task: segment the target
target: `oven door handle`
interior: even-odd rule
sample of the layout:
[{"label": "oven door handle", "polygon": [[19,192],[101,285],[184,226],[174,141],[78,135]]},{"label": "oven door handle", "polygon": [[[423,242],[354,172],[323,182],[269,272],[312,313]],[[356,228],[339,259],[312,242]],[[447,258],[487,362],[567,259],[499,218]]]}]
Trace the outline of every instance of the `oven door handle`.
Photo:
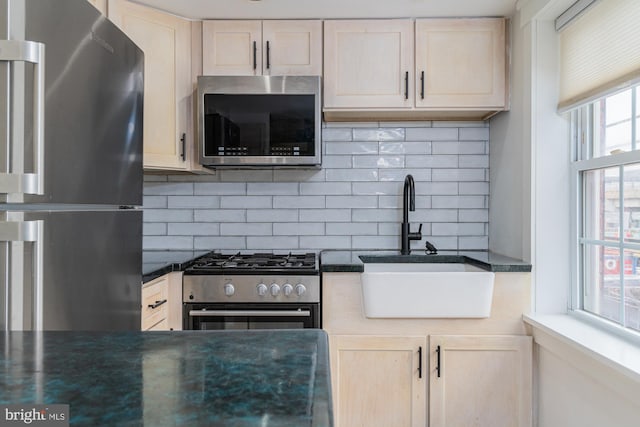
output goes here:
[{"label": "oven door handle", "polygon": [[275,310],[189,310],[189,316],[193,317],[240,316],[267,317],[311,317],[311,312],[307,310],[281,310],[283,311]]}]

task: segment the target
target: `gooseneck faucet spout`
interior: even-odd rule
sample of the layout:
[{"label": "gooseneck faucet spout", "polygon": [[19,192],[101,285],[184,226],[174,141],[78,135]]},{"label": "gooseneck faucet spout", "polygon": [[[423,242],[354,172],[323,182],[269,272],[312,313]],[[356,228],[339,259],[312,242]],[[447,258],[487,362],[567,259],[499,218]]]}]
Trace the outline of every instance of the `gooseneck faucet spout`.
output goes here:
[{"label": "gooseneck faucet spout", "polygon": [[410,232],[410,224],[408,218],[408,211],[415,211],[415,184],[412,175],[408,174],[405,178],[403,190],[403,216],[401,240],[401,254],[406,255],[410,254],[410,240],[420,240],[422,237],[421,233],[422,225],[421,223],[417,232]]}]

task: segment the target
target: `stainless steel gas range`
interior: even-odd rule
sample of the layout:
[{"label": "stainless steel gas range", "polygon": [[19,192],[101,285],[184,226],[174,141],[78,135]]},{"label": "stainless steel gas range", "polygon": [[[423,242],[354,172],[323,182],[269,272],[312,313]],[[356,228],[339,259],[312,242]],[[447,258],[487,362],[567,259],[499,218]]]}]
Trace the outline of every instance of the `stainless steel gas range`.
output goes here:
[{"label": "stainless steel gas range", "polygon": [[183,272],[183,325],[185,330],[258,329],[283,329],[320,328],[320,275],[315,253],[291,254],[260,253],[246,254],[241,253],[227,254],[212,252],[201,257]]}]

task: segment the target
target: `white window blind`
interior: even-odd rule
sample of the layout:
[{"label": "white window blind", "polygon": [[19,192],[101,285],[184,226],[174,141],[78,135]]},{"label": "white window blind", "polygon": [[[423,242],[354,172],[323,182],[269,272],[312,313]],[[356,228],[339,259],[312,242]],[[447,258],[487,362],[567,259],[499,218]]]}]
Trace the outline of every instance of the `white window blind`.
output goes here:
[{"label": "white window blind", "polygon": [[560,32],[560,95],[559,110],[563,112],[617,90],[625,88],[640,81],[640,0],[602,0],[593,6]]}]

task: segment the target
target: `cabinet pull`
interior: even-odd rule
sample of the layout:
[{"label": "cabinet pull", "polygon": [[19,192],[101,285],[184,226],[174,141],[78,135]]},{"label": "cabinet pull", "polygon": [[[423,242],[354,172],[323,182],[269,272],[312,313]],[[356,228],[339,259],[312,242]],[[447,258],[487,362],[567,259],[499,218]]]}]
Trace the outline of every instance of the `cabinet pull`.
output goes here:
[{"label": "cabinet pull", "polygon": [[253,41],[253,69],[256,70],[257,68],[257,42],[255,41]]},{"label": "cabinet pull", "polygon": [[418,350],[419,363],[418,366],[418,373],[420,380],[422,377],[422,346],[420,346]]},{"label": "cabinet pull", "polygon": [[421,99],[424,99],[424,77],[425,73],[423,70],[421,73],[421,91],[420,93]]},{"label": "cabinet pull", "polygon": [[154,309],[166,303],[167,303],[167,299],[165,299],[157,301],[153,304],[149,304],[148,307],[152,309]]},{"label": "cabinet pull", "polygon": [[270,67],[270,42],[268,41],[266,41],[266,69],[269,69]]},{"label": "cabinet pull", "polygon": [[184,133],[182,133],[182,135],[180,139],[181,143],[181,152],[180,156],[184,162],[186,159],[186,134]]},{"label": "cabinet pull", "polygon": [[437,361],[436,365],[436,369],[437,377],[440,378],[441,376],[441,348],[439,344],[436,349]]},{"label": "cabinet pull", "polygon": [[408,100],[408,96],[409,84],[408,80],[409,78],[409,74],[407,70],[405,73],[405,100]]}]

